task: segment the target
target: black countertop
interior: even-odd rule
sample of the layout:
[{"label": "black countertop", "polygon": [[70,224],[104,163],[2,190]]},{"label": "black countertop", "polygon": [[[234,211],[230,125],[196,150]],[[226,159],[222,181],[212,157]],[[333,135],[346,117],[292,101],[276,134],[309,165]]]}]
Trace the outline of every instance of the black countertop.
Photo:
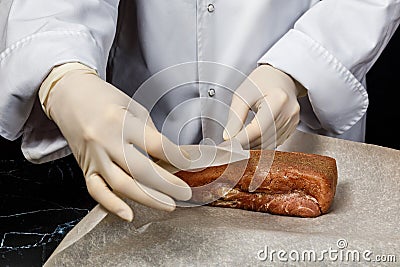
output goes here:
[{"label": "black countertop", "polygon": [[64,237],[96,204],[87,191],[82,173],[75,160],[71,155],[62,159],[43,164],[33,164],[20,157],[12,160],[6,159],[0,160],[0,266],[42,266]]}]

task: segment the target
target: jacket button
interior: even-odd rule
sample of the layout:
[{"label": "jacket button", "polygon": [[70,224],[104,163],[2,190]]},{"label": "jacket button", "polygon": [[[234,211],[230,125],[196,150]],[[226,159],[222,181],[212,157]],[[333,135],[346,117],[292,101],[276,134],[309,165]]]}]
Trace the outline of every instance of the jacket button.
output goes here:
[{"label": "jacket button", "polygon": [[208,95],[211,97],[213,97],[216,93],[214,88],[210,88],[208,91]]},{"label": "jacket button", "polygon": [[214,13],[215,8],[213,4],[209,4],[207,7],[208,12],[212,13],[213,11]]}]

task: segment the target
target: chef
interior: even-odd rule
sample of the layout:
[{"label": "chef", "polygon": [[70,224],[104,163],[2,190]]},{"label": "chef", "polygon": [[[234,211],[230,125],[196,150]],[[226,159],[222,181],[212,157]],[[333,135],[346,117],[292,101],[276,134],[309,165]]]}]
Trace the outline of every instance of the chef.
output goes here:
[{"label": "chef", "polygon": [[295,129],[356,141],[364,141],[365,117],[368,104],[365,76],[389,41],[400,21],[400,0],[394,0],[250,0],[126,0],[57,0],[0,0],[0,134],[11,141],[22,136],[22,151],[29,161],[40,163],[60,158],[72,153],[82,169],[90,195],[111,212],[130,222],[134,213],[122,199],[128,198],[148,206],[164,210],[174,210],[176,200],[188,200],[192,192],[185,183],[156,164],[150,159],[161,159],[183,169],[190,164],[189,156],[177,145],[202,143],[217,144],[235,138],[246,148],[273,148],[285,141]]}]

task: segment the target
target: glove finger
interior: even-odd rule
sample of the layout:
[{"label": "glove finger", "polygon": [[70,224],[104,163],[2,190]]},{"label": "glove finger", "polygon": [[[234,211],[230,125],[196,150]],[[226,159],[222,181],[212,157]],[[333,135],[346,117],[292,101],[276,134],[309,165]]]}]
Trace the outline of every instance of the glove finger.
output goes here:
[{"label": "glove finger", "polygon": [[235,136],[243,146],[250,146],[251,142],[255,141],[259,138],[261,138],[264,133],[272,134],[273,135],[275,128],[273,117],[268,105],[266,101],[262,101],[260,105],[257,108],[257,112],[253,120],[242,130]]},{"label": "glove finger", "polygon": [[147,120],[151,120],[150,114],[146,108],[142,105],[133,99],[130,99],[130,100],[127,106],[126,111],[133,115],[135,117],[144,119],[143,120],[143,121]]},{"label": "glove finger", "polygon": [[278,145],[278,140],[286,140],[281,138],[287,130],[288,129],[280,128],[276,134],[272,136],[271,136],[263,142],[258,146],[257,145],[258,149],[276,149],[276,148]]},{"label": "glove finger", "polygon": [[299,123],[300,113],[300,105],[296,102],[290,102],[294,104],[285,106],[285,111],[280,112],[278,115],[275,119],[275,123],[277,128],[289,128],[288,124],[296,125]]},{"label": "glove finger", "polygon": [[297,123],[292,123],[285,131],[285,132],[281,134],[277,140],[276,145],[276,146],[280,146],[281,145],[293,134],[297,127]]},{"label": "glove finger", "polygon": [[[278,129],[276,136],[272,136],[269,138],[264,142],[257,146],[255,146],[259,149],[274,149],[280,145],[294,132],[297,126],[298,125],[294,123],[290,123],[289,120],[282,128]],[[296,120],[295,117],[294,120]]]},{"label": "glove finger", "polygon": [[242,146],[244,150],[248,150],[253,149],[258,146],[262,144],[262,136],[253,141]]},{"label": "glove finger", "polygon": [[147,206],[153,208],[161,210],[170,211],[174,210],[176,205],[173,199],[166,195],[154,190],[147,187],[141,184],[137,181],[124,172],[120,167],[113,163],[108,165],[103,165],[102,170],[103,176],[108,185],[116,192],[132,200]]},{"label": "glove finger", "polygon": [[248,115],[248,113],[250,109],[250,105],[247,104],[245,100],[235,93],[232,98],[228,116],[227,123],[223,132],[223,139],[226,140],[232,139],[238,132],[242,129]]},{"label": "glove finger", "polygon": [[285,131],[288,131],[284,128],[281,128],[276,130],[278,131],[273,134],[268,136],[267,134],[266,137],[267,138],[261,139],[262,138],[258,139],[261,140],[260,144],[256,145],[257,146],[252,146],[252,149],[274,149],[278,146],[277,143],[277,139],[279,139]]},{"label": "glove finger", "polygon": [[190,199],[192,194],[191,188],[182,180],[164,169],[146,157],[132,145],[126,145],[124,148],[124,157],[116,158],[116,164],[123,166],[122,168],[133,177],[142,184],[159,191],[176,199],[185,201]]},{"label": "glove finger", "polygon": [[157,130],[158,131],[151,117],[149,115],[146,121],[146,125],[153,129]]},{"label": "glove finger", "polygon": [[132,99],[131,100],[128,105],[127,109],[127,113],[129,113],[135,117],[137,118],[141,118],[144,124],[145,124],[154,129],[157,129],[147,109],[139,103]]},{"label": "glove finger", "polygon": [[237,89],[234,94],[240,99],[244,100],[249,107],[253,106],[258,100],[263,98],[265,94],[266,93],[262,90],[262,86],[266,87],[265,86],[265,85],[260,86],[260,80],[262,80],[261,77],[251,77],[249,76],[243,81]]},{"label": "glove finger", "polygon": [[[262,103],[270,108],[271,114],[274,118],[274,124],[276,132],[270,131],[274,128],[269,128],[264,132],[262,134],[260,140],[255,140],[251,142],[248,146],[251,148],[259,147],[262,148],[267,148],[273,147],[273,143],[277,146],[281,144],[286,140],[289,135],[285,134],[287,130],[297,126],[299,119],[299,113],[300,107],[297,102],[292,102],[298,105],[293,105],[287,106],[290,104],[289,99],[286,94],[281,92],[277,90],[274,95],[267,95]],[[258,145],[263,144],[260,146]]]},{"label": "glove finger", "polygon": [[138,118],[133,116],[128,113],[125,120],[124,131],[124,135],[127,142],[136,146],[150,154],[152,156],[170,163],[176,167],[181,169],[185,169],[189,167],[191,162],[190,161],[188,153],[183,150],[182,148],[175,144],[166,137],[160,133],[157,129],[145,124]]},{"label": "glove finger", "polygon": [[282,125],[278,130],[278,132],[276,138],[276,146],[283,144],[286,140],[295,130],[299,122],[299,118],[300,118],[299,112],[294,112],[289,119],[285,118],[285,121],[281,120],[280,124]]},{"label": "glove finger", "polygon": [[133,212],[129,206],[109,189],[107,185],[101,176],[95,173],[93,173],[85,179],[87,187],[89,193],[93,198],[96,201],[109,211],[127,221],[132,221],[133,217]]},{"label": "glove finger", "polygon": [[275,139],[278,135],[275,131],[275,127],[269,127],[260,137],[243,146],[243,149],[254,149],[262,144],[267,142],[268,141],[275,140]]}]

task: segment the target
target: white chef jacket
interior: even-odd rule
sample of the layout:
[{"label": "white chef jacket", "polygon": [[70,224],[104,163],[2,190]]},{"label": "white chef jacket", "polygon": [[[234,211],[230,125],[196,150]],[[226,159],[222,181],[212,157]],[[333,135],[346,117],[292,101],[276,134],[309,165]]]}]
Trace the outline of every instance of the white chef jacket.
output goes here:
[{"label": "white chef jacket", "polygon": [[28,160],[39,163],[62,157],[70,153],[68,146],[55,124],[46,117],[38,103],[37,91],[43,81],[54,66],[69,62],[80,62],[97,70],[101,77],[111,82],[148,108],[158,129],[176,143],[195,143],[207,137],[218,143],[222,140],[222,128],[225,123],[232,93],[246,76],[261,63],[267,63],[289,74],[308,89],[308,96],[301,99],[301,130],[363,142],[365,130],[365,114],[369,103],[365,85],[365,76],[388,42],[399,24],[400,12],[400,0],[167,0],[123,0],[37,0],[33,1],[15,0],[0,0],[0,135],[12,141],[22,135],[22,151]]}]

